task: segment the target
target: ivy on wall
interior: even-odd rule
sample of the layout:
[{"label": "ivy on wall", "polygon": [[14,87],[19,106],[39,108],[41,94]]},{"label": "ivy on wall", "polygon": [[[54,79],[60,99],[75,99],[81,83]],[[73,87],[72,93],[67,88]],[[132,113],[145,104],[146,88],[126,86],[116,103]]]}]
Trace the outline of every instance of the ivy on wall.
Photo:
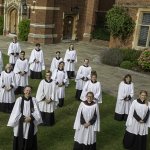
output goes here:
[{"label": "ivy on wall", "polygon": [[118,6],[115,6],[107,12],[106,17],[106,21],[108,28],[110,32],[113,37],[117,37],[123,40],[129,37],[133,32],[135,25],[135,23],[129,15],[126,9],[122,7]]}]

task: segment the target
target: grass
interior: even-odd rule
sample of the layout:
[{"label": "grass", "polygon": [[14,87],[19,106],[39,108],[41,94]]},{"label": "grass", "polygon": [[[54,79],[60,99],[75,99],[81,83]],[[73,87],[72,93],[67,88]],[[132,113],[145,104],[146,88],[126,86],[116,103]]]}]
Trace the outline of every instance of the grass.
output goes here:
[{"label": "grass", "polygon": [[[73,125],[78,107],[79,106],[79,102],[75,100],[74,96],[75,94],[75,82],[71,81],[69,86],[66,90],[65,106],[62,108],[60,108],[55,111],[56,123],[53,127],[45,127],[39,126],[38,129],[38,144],[39,150],[72,150],[74,141],[73,142],[74,134]],[[103,102],[100,106],[101,131],[97,134],[97,150],[123,150],[122,143],[123,136],[125,129],[125,122],[118,122],[113,119],[116,100],[116,98],[112,96],[105,93],[103,93]],[[7,127],[6,125],[8,121],[9,117],[9,115],[4,113],[0,113],[0,150],[11,150],[12,148],[13,132],[12,128]],[[32,95],[35,96],[38,85],[40,81],[41,80],[29,80],[30,85],[34,86],[33,87]],[[8,60],[7,56],[3,56],[5,65],[8,61]],[[148,149],[146,150],[150,150],[150,143],[148,143]]]}]

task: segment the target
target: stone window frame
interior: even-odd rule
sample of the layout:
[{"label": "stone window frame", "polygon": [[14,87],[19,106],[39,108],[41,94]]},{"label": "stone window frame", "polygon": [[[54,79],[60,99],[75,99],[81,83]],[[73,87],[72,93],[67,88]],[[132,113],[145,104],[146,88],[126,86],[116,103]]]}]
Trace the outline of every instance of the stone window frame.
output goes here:
[{"label": "stone window frame", "polygon": [[[137,19],[135,23],[136,23],[135,30],[134,35],[133,33],[133,37],[132,48],[134,49],[141,50],[145,49],[150,48],[150,46],[148,47],[138,46],[138,42],[140,31],[140,29],[142,24],[141,21],[142,23],[142,18],[144,13],[150,13],[150,8],[139,8],[137,14]],[[150,26],[149,24],[149,28],[148,37],[150,41]]]}]

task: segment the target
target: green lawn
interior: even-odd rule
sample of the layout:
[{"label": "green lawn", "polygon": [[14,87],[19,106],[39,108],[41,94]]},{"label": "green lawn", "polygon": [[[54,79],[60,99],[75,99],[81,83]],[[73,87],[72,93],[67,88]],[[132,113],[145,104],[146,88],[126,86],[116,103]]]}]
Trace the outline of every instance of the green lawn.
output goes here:
[{"label": "green lawn", "polygon": [[[75,82],[71,81],[69,86],[66,90],[65,106],[62,108],[57,109],[55,113],[56,120],[56,124],[52,127],[45,127],[39,126],[38,137],[38,144],[39,150],[72,150],[73,144],[73,140],[74,134],[73,125],[75,118],[76,113],[79,105],[79,102],[75,100],[74,96],[75,94]],[[118,122],[113,119],[115,106],[116,98],[105,93],[103,93],[103,102],[100,106],[100,110],[101,130],[97,135],[97,150],[123,150],[122,143],[123,136],[125,129],[125,125],[124,127],[125,122]],[[13,132],[12,128],[7,127],[6,125],[8,121],[9,116],[8,114],[0,113],[0,150],[12,150],[12,146]],[[35,96],[36,92],[36,90],[40,81],[38,80],[29,80],[31,86],[32,84],[33,88],[33,94],[31,95]],[[8,59],[5,55],[4,62],[8,62]],[[148,149],[146,150],[150,150],[150,141],[148,147]]]}]

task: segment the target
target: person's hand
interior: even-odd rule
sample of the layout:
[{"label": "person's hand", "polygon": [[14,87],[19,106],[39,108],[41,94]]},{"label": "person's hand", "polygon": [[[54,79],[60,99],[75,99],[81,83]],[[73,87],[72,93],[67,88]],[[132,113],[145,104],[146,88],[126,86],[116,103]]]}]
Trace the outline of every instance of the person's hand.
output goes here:
[{"label": "person's hand", "polygon": [[24,76],[24,72],[21,72],[20,75],[23,76]]},{"label": "person's hand", "polygon": [[31,121],[31,117],[25,117],[24,120],[27,124],[28,123]]},{"label": "person's hand", "polygon": [[144,123],[144,121],[142,120],[138,121],[141,123]]},{"label": "person's hand", "polygon": [[71,59],[67,59],[68,63],[70,60]]},{"label": "person's hand", "polygon": [[48,105],[52,100],[53,99],[51,99],[47,99],[45,100]]},{"label": "person's hand", "polygon": [[85,123],[84,126],[86,128],[88,128],[90,125],[90,123]]}]

